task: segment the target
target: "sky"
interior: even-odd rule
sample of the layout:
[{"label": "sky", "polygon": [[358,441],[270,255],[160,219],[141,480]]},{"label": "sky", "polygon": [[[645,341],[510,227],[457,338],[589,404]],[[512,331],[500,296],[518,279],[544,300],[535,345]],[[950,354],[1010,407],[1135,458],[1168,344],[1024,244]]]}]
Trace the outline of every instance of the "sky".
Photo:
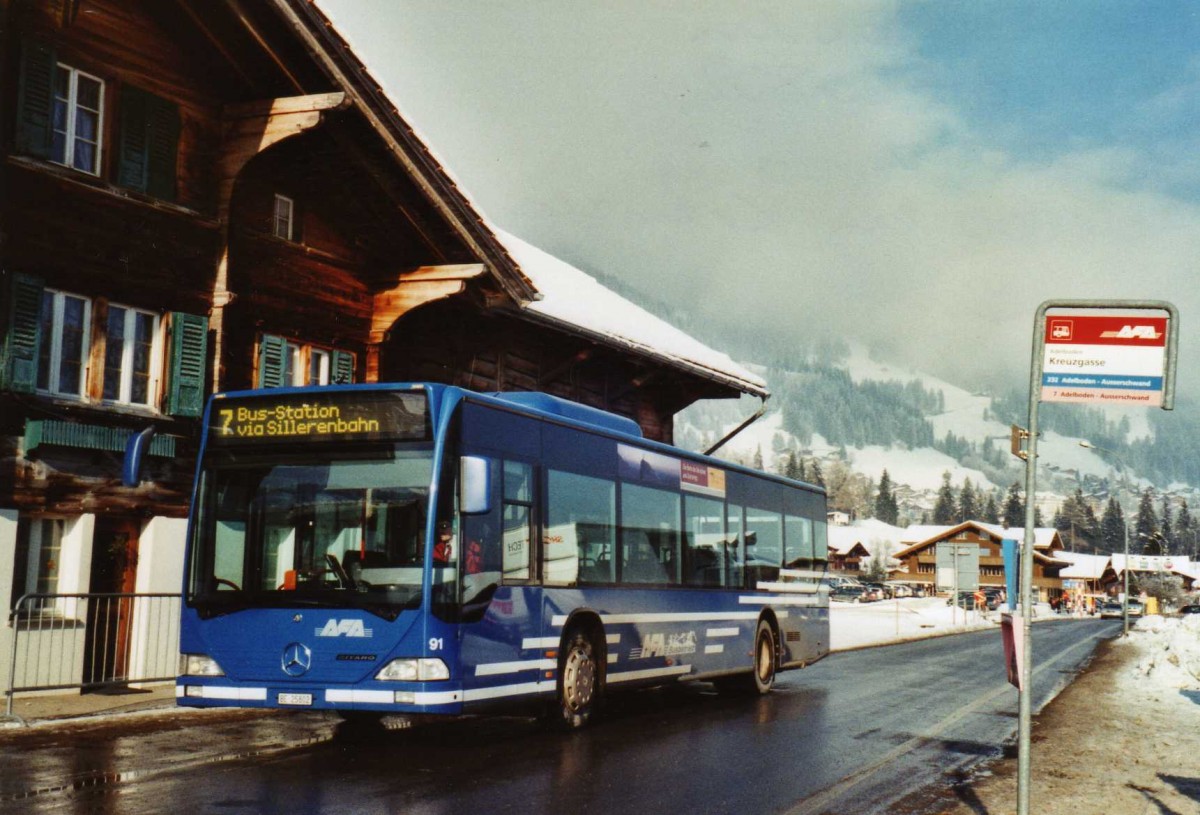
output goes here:
[{"label": "sky", "polygon": [[962,0],[958,2],[877,2],[858,0],[754,3],[603,0],[591,3],[505,0],[317,0],[320,6],[462,187],[494,224],[586,271],[608,276],[691,315],[691,331],[709,322],[757,327],[783,345],[829,335],[861,342],[884,358],[974,385],[1027,382],[1034,314],[1040,302],[1067,299],[1168,300],[1181,313],[1180,389],[1200,391],[1186,376],[1200,353],[1200,334],[1188,328],[1200,309],[1194,266],[1200,256],[1200,6],[1164,0]]}]

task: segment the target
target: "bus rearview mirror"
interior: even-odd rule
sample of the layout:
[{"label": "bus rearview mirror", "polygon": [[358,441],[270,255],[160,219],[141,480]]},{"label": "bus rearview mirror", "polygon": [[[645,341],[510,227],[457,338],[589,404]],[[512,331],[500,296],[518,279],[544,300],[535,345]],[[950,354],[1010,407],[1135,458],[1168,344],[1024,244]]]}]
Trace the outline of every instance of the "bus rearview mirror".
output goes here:
[{"label": "bus rearview mirror", "polygon": [[490,511],[491,486],[490,481],[491,470],[488,459],[475,456],[463,456],[461,460],[460,481],[460,512],[467,514],[482,514]]}]

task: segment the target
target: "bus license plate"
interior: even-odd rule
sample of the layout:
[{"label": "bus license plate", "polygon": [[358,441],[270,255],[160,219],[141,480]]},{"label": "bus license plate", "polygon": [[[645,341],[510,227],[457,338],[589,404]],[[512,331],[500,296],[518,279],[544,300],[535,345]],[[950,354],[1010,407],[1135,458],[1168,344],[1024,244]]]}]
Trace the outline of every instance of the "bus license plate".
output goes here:
[{"label": "bus license plate", "polygon": [[279,705],[311,706],[313,703],[313,694],[309,693],[292,693],[282,692],[278,694],[277,700]]}]

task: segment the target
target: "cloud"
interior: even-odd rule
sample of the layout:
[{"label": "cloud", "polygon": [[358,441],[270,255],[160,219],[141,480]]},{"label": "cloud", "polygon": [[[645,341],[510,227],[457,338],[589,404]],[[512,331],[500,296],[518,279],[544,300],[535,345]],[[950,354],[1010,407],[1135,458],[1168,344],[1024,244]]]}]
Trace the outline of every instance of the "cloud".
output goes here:
[{"label": "cloud", "polygon": [[[1027,371],[1033,317],[1039,302],[1064,298],[1172,299],[1186,315],[1198,313],[1200,288],[1187,284],[1200,246],[1200,210],[1145,181],[1152,156],[1135,144],[1117,144],[1033,158],[979,130],[919,81],[926,57],[886,3],[734,4],[455,4],[452,16],[434,5],[321,1],[376,74],[490,216],[504,228],[585,269],[599,270],[704,317],[754,324],[781,335],[824,332],[851,337],[938,372],[982,379]],[[1146,105],[1179,107],[1179,97],[1166,94]],[[1200,347],[1187,338],[1183,358],[1196,360]]]}]

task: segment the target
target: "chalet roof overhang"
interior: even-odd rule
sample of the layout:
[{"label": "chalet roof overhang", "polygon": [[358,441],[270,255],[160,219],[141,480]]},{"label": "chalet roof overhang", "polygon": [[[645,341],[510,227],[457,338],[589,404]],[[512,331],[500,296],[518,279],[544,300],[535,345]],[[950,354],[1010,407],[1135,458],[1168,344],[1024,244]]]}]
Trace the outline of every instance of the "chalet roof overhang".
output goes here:
[{"label": "chalet roof overhang", "polygon": [[[544,294],[505,243],[505,238],[490,224],[429,149],[346,42],[312,0],[268,0],[283,21],[295,32],[338,90],[345,93],[350,103],[377,133],[396,162],[412,178],[469,249],[485,266],[489,276],[512,303],[499,303],[525,321],[549,326],[642,359],[649,359],[680,374],[709,383],[715,391],[705,396],[730,397],[745,393],[766,400],[770,394],[764,381],[727,359],[710,365],[704,355],[680,354],[639,337],[594,327],[538,307]],[[662,322],[647,313],[645,317]]]},{"label": "chalet roof overhang", "polygon": [[518,304],[538,299],[538,292],[485,223],[482,217],[415,132],[330,22],[310,0],[269,0],[272,7],[301,40],[335,85],[347,95],[351,104],[380,136],[393,157],[423,191],[443,218],[447,220],[474,254],[484,263],[499,286]]}]

